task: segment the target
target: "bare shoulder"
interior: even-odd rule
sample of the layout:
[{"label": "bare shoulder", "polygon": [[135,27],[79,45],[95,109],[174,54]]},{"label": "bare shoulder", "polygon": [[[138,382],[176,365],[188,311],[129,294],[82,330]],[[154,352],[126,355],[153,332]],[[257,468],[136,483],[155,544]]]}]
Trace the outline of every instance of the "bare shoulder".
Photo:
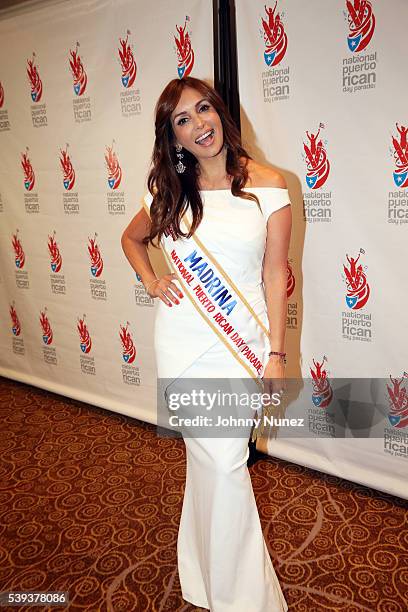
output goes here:
[{"label": "bare shoulder", "polygon": [[248,164],[247,166],[249,174],[247,187],[273,187],[287,189],[287,184],[282,174],[270,167],[248,159]]}]

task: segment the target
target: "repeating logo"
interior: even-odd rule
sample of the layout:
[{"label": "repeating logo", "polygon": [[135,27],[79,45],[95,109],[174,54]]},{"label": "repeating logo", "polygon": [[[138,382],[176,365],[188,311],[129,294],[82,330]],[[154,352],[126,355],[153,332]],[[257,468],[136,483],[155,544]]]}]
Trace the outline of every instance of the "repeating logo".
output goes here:
[{"label": "repeating logo", "polygon": [[16,268],[20,269],[20,270],[24,267],[25,261],[25,253],[21,244],[21,242],[19,238],[18,237],[18,231],[17,229],[17,233],[12,235],[12,243],[14,251],[15,257],[15,262]]},{"label": "repeating logo", "polygon": [[353,52],[359,52],[364,50],[368,45],[373,35],[376,23],[371,2],[368,0],[355,0],[351,1],[347,0],[346,2],[349,33],[347,39],[349,50]]},{"label": "repeating logo", "polygon": [[16,311],[14,307],[14,304],[12,304],[9,310],[12,322],[12,331],[13,335],[17,337],[21,334],[21,325]]},{"label": "repeating logo", "polygon": [[23,169],[24,175],[24,186],[27,191],[32,191],[35,183],[35,176],[33,168],[30,160],[28,156],[28,147],[25,152],[21,154],[22,158],[21,163]]},{"label": "repeating logo", "polygon": [[122,177],[122,170],[118,160],[117,155],[113,150],[113,144],[112,147],[106,147],[107,152],[105,155],[106,166],[108,171],[108,184],[111,189],[116,189],[119,187]]},{"label": "repeating logo", "polygon": [[3,109],[5,98],[4,88],[3,87],[1,81],[0,84],[0,132],[7,131],[11,129],[10,123],[8,115],[8,111],[7,109]]},{"label": "repeating logo", "polygon": [[78,318],[77,329],[79,334],[80,340],[80,347],[82,352],[86,354],[90,352],[92,345],[91,338],[88,329],[84,320],[86,315],[83,315],[83,318]]},{"label": "repeating logo", "polygon": [[391,425],[396,428],[404,428],[408,426],[408,390],[406,384],[408,377],[408,373],[406,371],[401,378],[394,378],[390,375],[392,386],[387,384],[389,407],[390,408],[388,417]]},{"label": "repeating logo", "polygon": [[294,276],[292,268],[288,260],[287,263],[287,298],[289,298],[292,294],[294,290],[295,286],[295,276]]},{"label": "repeating logo", "polygon": [[125,88],[131,88],[136,78],[137,68],[133,52],[128,42],[128,37],[131,31],[127,30],[127,35],[125,40],[119,39],[121,47],[118,51],[119,51],[119,56],[122,68],[122,78],[121,76],[122,83]]},{"label": "repeating logo", "polygon": [[45,311],[41,311],[40,314],[39,320],[41,325],[42,331],[42,335],[43,341],[47,346],[51,344],[53,340],[53,332],[48,318],[46,314],[46,309],[43,310]]},{"label": "repeating logo", "polygon": [[333,396],[333,392],[327,372],[323,365],[327,361],[327,357],[325,355],[320,363],[313,358],[313,367],[310,367],[310,371],[312,378],[312,386],[313,390],[312,399],[313,403],[316,407],[323,408],[328,407],[332,400]]},{"label": "repeating logo", "polygon": [[304,157],[307,169],[306,182],[309,188],[318,189],[324,185],[329,175],[330,169],[330,164],[324,144],[321,138],[319,138],[320,130],[325,126],[320,122],[318,132],[315,134],[305,131],[308,138],[308,143],[304,142],[303,146],[305,157]]},{"label": "repeating logo", "polygon": [[365,253],[363,249],[360,249],[360,252],[357,258],[347,256],[348,266],[343,264],[343,268],[345,276],[346,288],[347,286],[346,303],[350,309],[356,310],[360,309],[366,305],[370,295],[370,286],[368,285],[366,275],[361,264],[357,265],[361,255]]},{"label": "repeating logo", "polygon": [[119,333],[122,346],[122,356],[125,363],[130,364],[134,362],[136,355],[136,350],[131,334],[128,330],[129,321],[127,322],[126,327],[120,325],[120,331]]},{"label": "repeating logo", "polygon": [[186,15],[184,26],[175,26],[179,37],[173,36],[176,44],[176,51],[178,63],[177,69],[179,78],[181,78],[189,76],[192,70],[194,63],[194,51],[191,43],[190,32],[186,31],[187,22],[190,21],[190,17]]},{"label": "repeating logo", "polygon": [[408,187],[408,141],[407,137],[408,133],[408,127],[403,126],[396,123],[397,132],[399,137],[392,136],[393,152],[392,150],[395,165],[395,169],[393,173],[393,176],[395,184],[398,188],[403,188]]},{"label": "repeating logo", "polygon": [[28,78],[31,85],[31,95],[32,101],[36,103],[41,100],[43,88],[41,79],[38,70],[37,66],[35,64],[35,54],[33,51],[33,60],[27,60],[28,65],[27,72]]},{"label": "repeating logo", "polygon": [[60,163],[63,174],[63,184],[65,189],[69,191],[74,187],[76,175],[69,155],[67,151],[68,149],[68,143],[65,150],[60,150],[61,155],[60,156]]},{"label": "repeating logo", "polygon": [[86,89],[87,83],[87,75],[84,69],[82,61],[78,53],[79,43],[77,41],[75,51],[70,50],[70,55],[71,57],[69,61],[70,68],[73,78],[73,87],[74,91],[77,96],[82,96]]},{"label": "repeating logo", "polygon": [[62,258],[60,253],[59,248],[55,239],[55,231],[53,236],[48,236],[48,249],[50,257],[50,263],[52,272],[56,273],[60,272],[62,265]]},{"label": "repeating logo", "polygon": [[267,21],[263,18],[261,19],[263,30],[263,37],[265,45],[264,55],[264,59],[267,66],[270,67],[278,65],[284,57],[287,49],[287,37],[280,13],[276,12],[277,2],[275,2],[274,8],[268,7],[265,4],[265,11],[268,19]]},{"label": "repeating logo", "polygon": [[98,246],[96,242],[96,233],[94,239],[88,238],[89,242],[88,247],[88,252],[90,257],[91,263],[91,272],[94,277],[98,278],[102,274],[103,268],[103,260]]}]

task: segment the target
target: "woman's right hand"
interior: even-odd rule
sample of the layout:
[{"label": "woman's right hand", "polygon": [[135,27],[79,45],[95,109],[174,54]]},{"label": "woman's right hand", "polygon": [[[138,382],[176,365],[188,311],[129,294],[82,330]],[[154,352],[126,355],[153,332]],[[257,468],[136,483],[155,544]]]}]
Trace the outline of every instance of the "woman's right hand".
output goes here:
[{"label": "woman's right hand", "polygon": [[177,276],[174,272],[169,274],[165,275],[152,285],[150,287],[148,293],[151,297],[155,298],[156,297],[160,299],[167,305],[172,308],[173,303],[177,305],[180,303],[176,296],[178,296],[181,300],[184,296],[173,281],[173,279],[177,279]]}]

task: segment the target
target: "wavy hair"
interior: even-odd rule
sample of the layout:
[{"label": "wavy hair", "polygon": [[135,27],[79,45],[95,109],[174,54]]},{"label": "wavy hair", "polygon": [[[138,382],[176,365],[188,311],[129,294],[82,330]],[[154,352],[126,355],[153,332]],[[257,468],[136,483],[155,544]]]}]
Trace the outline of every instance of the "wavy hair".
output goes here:
[{"label": "wavy hair", "polygon": [[[251,158],[242,145],[239,132],[225,104],[217,91],[202,80],[192,77],[171,80],[160,95],[155,108],[155,139],[147,183],[148,189],[153,198],[150,208],[151,226],[150,234],[143,240],[145,244],[154,244],[154,238],[159,243],[162,236],[170,232],[175,239],[182,237],[190,238],[199,226],[203,216],[203,204],[197,182],[198,174],[198,162],[196,157],[183,148],[185,171],[179,175],[174,167],[178,162],[175,149],[175,138],[171,122],[171,116],[179,101],[185,87],[193,88],[206,98],[219,115],[223,128],[224,144],[227,148],[226,167],[227,174],[232,177],[231,189],[232,195],[256,201],[259,207],[259,201],[255,194],[242,191],[248,179],[247,162]],[[183,233],[180,226],[181,219],[189,206],[192,214],[192,224],[188,233]],[[246,159],[244,164],[239,163],[242,156]]]}]

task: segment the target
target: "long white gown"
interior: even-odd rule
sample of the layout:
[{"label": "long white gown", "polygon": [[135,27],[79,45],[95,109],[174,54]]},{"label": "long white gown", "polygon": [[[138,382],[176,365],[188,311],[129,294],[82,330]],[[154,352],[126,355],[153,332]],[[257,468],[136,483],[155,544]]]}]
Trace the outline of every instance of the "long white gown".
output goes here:
[{"label": "long white gown", "polygon": [[[247,464],[249,428],[247,437],[184,437],[187,457],[187,474],[177,546],[178,568],[183,598],[187,601],[215,612],[285,612],[288,608],[265,543]],[[270,214],[290,203],[287,190],[268,187],[245,188],[245,191],[256,193],[261,205],[262,213],[254,201],[236,197],[228,190],[201,191],[205,213],[196,235],[235,283],[268,329],[268,321],[262,282],[262,265],[265,248],[266,224]],[[155,348],[159,378],[176,380],[186,378],[227,378],[242,379],[248,375],[230,352],[206,324],[189,299],[185,298],[171,308],[159,300],[155,326]],[[257,349],[266,362],[269,347],[265,338]],[[148,193],[145,197],[146,206],[150,207],[152,196]]]}]

